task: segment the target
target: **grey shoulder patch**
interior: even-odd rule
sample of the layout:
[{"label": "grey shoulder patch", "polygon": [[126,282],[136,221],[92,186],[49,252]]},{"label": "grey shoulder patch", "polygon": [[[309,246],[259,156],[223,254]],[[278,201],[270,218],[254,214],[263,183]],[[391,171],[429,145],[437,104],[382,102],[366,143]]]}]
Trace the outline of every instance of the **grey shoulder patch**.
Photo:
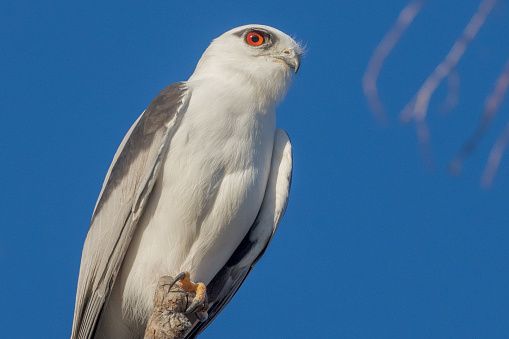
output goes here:
[{"label": "grey shoulder patch", "polygon": [[128,172],[130,166],[139,155],[143,151],[150,147],[153,143],[156,132],[174,118],[183,101],[187,88],[184,82],[178,82],[170,85],[163,89],[151,102],[135,127],[120,154],[112,169],[104,190],[97,205],[92,221],[99,212],[111,193],[120,183]]}]

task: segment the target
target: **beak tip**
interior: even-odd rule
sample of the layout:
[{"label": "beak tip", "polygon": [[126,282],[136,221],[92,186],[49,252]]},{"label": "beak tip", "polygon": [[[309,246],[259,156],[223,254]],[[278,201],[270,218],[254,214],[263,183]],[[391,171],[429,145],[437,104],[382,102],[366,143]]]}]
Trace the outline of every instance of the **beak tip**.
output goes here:
[{"label": "beak tip", "polygon": [[295,74],[297,73],[300,67],[300,65],[301,53],[297,53],[292,49],[285,49],[281,55],[274,56],[275,58],[280,60],[287,64],[289,68],[293,69]]},{"label": "beak tip", "polygon": [[301,56],[300,54],[296,54],[294,57],[293,62],[294,70],[294,74],[297,74],[298,70],[299,72],[300,66]]}]

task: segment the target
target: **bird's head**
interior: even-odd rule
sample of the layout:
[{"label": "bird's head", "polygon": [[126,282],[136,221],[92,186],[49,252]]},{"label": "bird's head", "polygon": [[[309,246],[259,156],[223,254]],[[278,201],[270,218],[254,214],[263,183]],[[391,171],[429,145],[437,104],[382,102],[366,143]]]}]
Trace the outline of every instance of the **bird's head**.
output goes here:
[{"label": "bird's head", "polygon": [[300,60],[303,53],[302,47],[286,34],[269,26],[252,24],[235,28],[214,39],[202,56],[193,75],[189,80],[219,76],[231,80],[237,79],[243,83],[250,83],[255,87],[273,95],[274,101],[279,101],[285,94],[289,86],[292,74],[297,72],[300,66]]}]

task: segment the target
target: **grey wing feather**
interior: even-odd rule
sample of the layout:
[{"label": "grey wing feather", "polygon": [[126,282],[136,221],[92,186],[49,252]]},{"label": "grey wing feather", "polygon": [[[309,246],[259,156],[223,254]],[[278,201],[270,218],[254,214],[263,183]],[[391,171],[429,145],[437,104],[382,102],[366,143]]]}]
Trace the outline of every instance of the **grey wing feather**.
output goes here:
[{"label": "grey wing feather", "polygon": [[276,230],[284,215],[288,201],[292,174],[292,153],[290,140],[285,131],[277,128],[276,132],[273,153],[271,163],[271,169],[264,198],[256,220],[250,230],[227,263],[216,275],[206,288],[210,307],[208,311],[210,317],[204,322],[199,322],[195,320],[191,331],[185,339],[195,339],[220,313],[233,297],[266,250],[274,235]]},{"label": "grey wing feather", "polygon": [[133,125],[125,137],[115,155],[106,177],[92,217],[91,223],[83,249],[77,291],[72,333],[71,339],[87,339],[92,338],[104,305],[108,298],[121,264],[156,178],[172,137],[188,105],[190,94],[185,83],[176,83],[167,87],[156,96],[145,111]]}]

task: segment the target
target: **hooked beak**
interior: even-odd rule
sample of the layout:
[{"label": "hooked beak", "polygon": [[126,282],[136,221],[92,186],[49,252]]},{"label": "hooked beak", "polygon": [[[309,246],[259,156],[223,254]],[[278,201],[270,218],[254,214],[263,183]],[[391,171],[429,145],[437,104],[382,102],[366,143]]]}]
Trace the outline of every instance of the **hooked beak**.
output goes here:
[{"label": "hooked beak", "polygon": [[283,62],[291,68],[294,69],[294,72],[297,73],[300,67],[300,65],[301,53],[294,52],[296,51],[292,49],[284,49],[280,55],[275,56],[275,58],[282,60]]}]

